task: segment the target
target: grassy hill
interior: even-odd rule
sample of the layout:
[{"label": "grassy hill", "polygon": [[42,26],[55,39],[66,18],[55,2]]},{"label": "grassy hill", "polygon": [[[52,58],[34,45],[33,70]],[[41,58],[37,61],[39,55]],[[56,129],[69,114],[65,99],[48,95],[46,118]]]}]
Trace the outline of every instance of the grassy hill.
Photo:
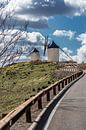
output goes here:
[{"label": "grassy hill", "polygon": [[56,81],[68,75],[68,73],[61,74],[63,73],[60,72],[59,74],[59,68],[58,64],[50,63],[32,63],[27,62],[23,63],[18,63],[13,65],[7,66],[3,68],[0,68],[0,113],[5,112],[7,112],[14,108],[23,102],[24,102],[25,98],[29,98],[34,95],[40,90],[45,88]]}]

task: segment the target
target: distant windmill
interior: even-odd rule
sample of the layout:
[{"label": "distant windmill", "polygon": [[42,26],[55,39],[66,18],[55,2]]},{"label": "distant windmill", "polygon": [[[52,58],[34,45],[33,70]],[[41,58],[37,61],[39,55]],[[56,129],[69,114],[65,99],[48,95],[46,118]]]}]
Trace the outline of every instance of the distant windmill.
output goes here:
[{"label": "distant windmill", "polygon": [[30,56],[31,57],[31,61],[35,61],[40,60],[40,54],[38,49],[34,47],[33,47],[27,52],[22,53],[26,55],[29,57]]},{"label": "distant windmill", "polygon": [[31,60],[34,61],[40,60],[40,56],[39,51],[35,48],[30,52],[31,58]]}]

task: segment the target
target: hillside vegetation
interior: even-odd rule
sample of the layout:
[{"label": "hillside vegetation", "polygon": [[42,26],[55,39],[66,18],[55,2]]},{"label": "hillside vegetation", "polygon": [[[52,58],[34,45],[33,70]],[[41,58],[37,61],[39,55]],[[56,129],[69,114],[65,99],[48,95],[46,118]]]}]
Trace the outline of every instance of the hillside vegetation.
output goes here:
[{"label": "hillside vegetation", "polygon": [[59,68],[58,64],[50,63],[32,63],[26,62],[24,63],[18,63],[13,65],[7,66],[3,68],[0,68],[0,113],[4,112],[8,112],[13,109],[20,104],[27,98],[29,98],[34,95],[42,89],[46,88],[48,86],[58,80],[69,74],[67,73],[62,74],[61,70],[59,74]]}]

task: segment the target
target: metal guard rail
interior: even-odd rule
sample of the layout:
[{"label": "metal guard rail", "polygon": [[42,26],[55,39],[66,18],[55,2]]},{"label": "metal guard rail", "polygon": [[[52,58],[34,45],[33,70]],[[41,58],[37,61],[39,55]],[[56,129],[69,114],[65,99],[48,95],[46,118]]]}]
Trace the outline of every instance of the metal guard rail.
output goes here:
[{"label": "metal guard rail", "polygon": [[42,98],[45,94],[47,98],[45,99],[48,101],[50,101],[50,91],[53,90],[53,94],[54,96],[57,94],[56,91],[57,87],[59,92],[61,90],[61,86],[60,88],[61,85],[63,89],[66,85],[67,85],[72,81],[79,77],[79,76],[83,74],[83,71],[78,71],[80,72],[75,73],[70,76],[68,76],[57,82],[56,82],[52,85],[51,85],[45,89],[44,89],[41,91],[35,96],[29,99],[19,106],[12,111],[8,114],[1,120],[0,121],[0,130],[10,130],[11,126],[25,113],[26,113],[26,122],[27,122],[31,123],[32,119],[31,114],[31,108],[33,104],[34,106],[35,102],[38,102],[38,109],[42,109]]}]

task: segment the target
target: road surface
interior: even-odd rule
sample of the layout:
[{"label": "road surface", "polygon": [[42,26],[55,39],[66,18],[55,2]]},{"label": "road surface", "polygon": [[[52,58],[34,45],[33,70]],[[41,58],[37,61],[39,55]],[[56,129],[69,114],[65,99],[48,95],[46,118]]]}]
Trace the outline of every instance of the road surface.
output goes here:
[{"label": "road surface", "polygon": [[[48,122],[49,126],[47,126],[46,130],[86,130],[86,75],[83,77],[71,87],[65,96],[54,114],[54,115],[50,122],[49,120],[51,119],[49,118]],[[52,116],[52,113],[51,114]]]}]

